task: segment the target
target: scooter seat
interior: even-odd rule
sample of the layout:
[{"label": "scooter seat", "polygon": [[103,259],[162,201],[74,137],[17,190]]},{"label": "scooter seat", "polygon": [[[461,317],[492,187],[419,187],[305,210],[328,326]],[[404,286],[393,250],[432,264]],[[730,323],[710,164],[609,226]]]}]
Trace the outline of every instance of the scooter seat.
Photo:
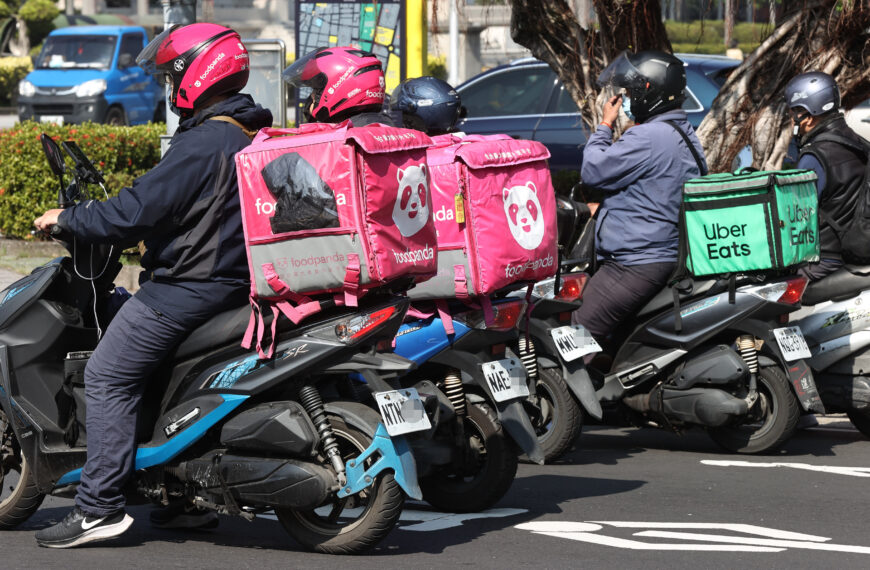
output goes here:
[{"label": "scooter seat", "polygon": [[838,301],[850,298],[855,296],[865,289],[870,289],[870,266],[851,266],[847,265],[815,282],[808,284],[801,301],[803,305],[814,305],[826,301]]},{"label": "scooter seat", "polygon": [[[674,298],[671,287],[666,287],[655,296],[637,313],[637,318],[645,317],[669,307],[673,307]],[[712,289],[717,282],[716,280],[703,280],[701,281],[691,281],[687,287],[682,287],[678,289],[681,302],[692,298],[707,292]]]},{"label": "scooter seat", "polygon": [[233,343],[240,343],[249,323],[251,312],[250,304],[246,304],[238,308],[226,311],[215,316],[197,328],[178,346],[174,358],[178,360],[201,353],[213,348]]}]

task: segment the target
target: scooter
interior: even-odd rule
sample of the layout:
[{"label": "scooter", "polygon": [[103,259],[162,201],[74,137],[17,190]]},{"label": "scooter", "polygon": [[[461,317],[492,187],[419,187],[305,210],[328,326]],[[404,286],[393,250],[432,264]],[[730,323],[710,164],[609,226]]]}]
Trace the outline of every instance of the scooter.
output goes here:
[{"label": "scooter", "polygon": [[780,447],[795,431],[801,407],[807,411],[823,411],[809,365],[793,347],[803,342],[800,331],[782,325],[789,313],[798,309],[806,284],[804,277],[788,277],[762,281],[747,276],[726,279],[696,281],[686,280],[677,285],[678,307],[674,303],[675,292],[665,289],[637,313],[637,324],[619,345],[609,371],[598,371],[590,364],[590,373],[597,384],[597,394],[605,408],[617,406],[631,414],[636,423],[652,421],[659,426],[677,431],[689,426],[703,426],[716,443],[728,451],[742,453],[763,453]]},{"label": "scooter", "polygon": [[[166,505],[171,500],[186,500],[201,508],[249,519],[273,510],[286,531],[303,546],[323,553],[357,553],[375,546],[398,522],[405,495],[421,498],[413,457],[405,437],[391,437],[377,413],[352,401],[323,402],[318,388],[326,376],[346,374],[349,367],[374,379],[408,371],[414,364],[394,355],[375,352],[378,342],[390,342],[403,319],[409,303],[402,297],[384,293],[370,297],[356,310],[322,302],[323,312],[297,326],[278,327],[275,356],[267,361],[240,347],[251,309],[242,307],[218,315],[191,333],[153,374],[144,395],[134,473],[125,491],[131,503],[151,502]],[[55,228],[52,233],[73,256],[55,259],[6,289],[0,298],[0,529],[12,529],[29,518],[47,495],[73,496],[86,458],[84,368],[107,318],[103,310],[119,268],[119,249],[84,246]],[[59,201],[63,205],[87,197],[87,185],[103,179],[76,145],[63,144],[76,163],[75,181],[63,191],[64,161],[57,144],[43,134],[43,144],[52,169],[61,181]]]},{"label": "scooter", "polygon": [[865,436],[870,437],[870,341],[870,266],[846,266],[820,280],[810,283],[804,295],[801,310],[791,314],[789,325],[796,327],[805,335],[807,345],[797,346],[812,369],[825,410],[830,413],[846,413],[854,426]]}]

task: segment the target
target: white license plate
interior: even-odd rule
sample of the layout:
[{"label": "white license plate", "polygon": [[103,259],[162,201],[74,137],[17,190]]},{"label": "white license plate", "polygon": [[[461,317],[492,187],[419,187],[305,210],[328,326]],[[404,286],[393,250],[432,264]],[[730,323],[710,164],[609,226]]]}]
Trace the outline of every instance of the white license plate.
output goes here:
[{"label": "white license plate", "polygon": [[587,354],[601,352],[601,347],[588,331],[580,324],[550,329],[550,333],[562,358],[566,361],[569,362]]},{"label": "white license plate", "polygon": [[40,116],[40,123],[54,123],[60,125],[64,125],[64,117],[62,116],[46,115],[48,116]]},{"label": "white license plate", "polygon": [[431,424],[427,415],[422,401],[415,388],[404,389],[375,393],[374,395],[380,410],[382,419],[387,431],[390,436],[395,436],[431,429]]},{"label": "white license plate", "polygon": [[481,365],[487,383],[496,401],[501,402],[527,397],[529,393],[525,369],[520,361],[513,359],[503,359],[496,361],[486,362]]},{"label": "white license plate", "polygon": [[775,329],[773,332],[784,358],[788,362],[803,358],[809,358],[812,356],[801,330],[798,326]]}]

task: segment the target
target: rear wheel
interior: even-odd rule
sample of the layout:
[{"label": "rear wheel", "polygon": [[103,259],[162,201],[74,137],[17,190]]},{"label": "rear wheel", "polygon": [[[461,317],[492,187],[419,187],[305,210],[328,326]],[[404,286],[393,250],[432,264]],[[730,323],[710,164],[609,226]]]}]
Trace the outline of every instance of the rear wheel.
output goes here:
[{"label": "rear wheel", "polygon": [[35,513],[44,499],[45,495],[38,492],[29,465],[23,455],[11,425],[4,412],[0,409],[0,530],[9,530],[18,526]]},{"label": "rear wheel", "polygon": [[779,368],[773,367],[766,367],[759,370],[757,384],[758,398],[741,424],[710,429],[709,433],[713,440],[728,451],[746,454],[762,453],[776,449],[787,441],[795,431],[800,416],[800,406],[787,379]]},{"label": "rear wheel", "polygon": [[436,508],[448,512],[479,512],[492,506],[506,494],[514,480],[517,468],[517,456],[511,444],[504,435],[495,413],[486,404],[469,404],[463,422],[466,449],[462,450],[467,456],[463,466],[447,465],[437,467],[432,473],[421,479],[420,484],[424,500]]},{"label": "rear wheel", "polygon": [[[331,554],[356,554],[374,547],[391,531],[399,519],[405,498],[404,494],[391,473],[384,472],[371,485],[359,493],[342,499],[334,496],[330,502],[316,509],[305,511],[290,509],[276,509],[276,516],[287,532],[298,542],[314,551]],[[328,413],[329,420],[345,462],[357,456],[371,444],[371,438],[355,428],[350,426],[340,417]],[[326,468],[331,464],[322,456],[321,461]]]},{"label": "rear wheel", "polygon": [[847,415],[854,427],[866,437],[870,437],[870,413],[867,411],[852,410],[847,412]]},{"label": "rear wheel", "polygon": [[550,462],[556,460],[568,450],[582,428],[582,411],[570,392],[558,369],[548,368],[541,369],[536,385],[537,403],[530,398],[524,404],[535,429],[538,441],[544,453],[545,461]]}]

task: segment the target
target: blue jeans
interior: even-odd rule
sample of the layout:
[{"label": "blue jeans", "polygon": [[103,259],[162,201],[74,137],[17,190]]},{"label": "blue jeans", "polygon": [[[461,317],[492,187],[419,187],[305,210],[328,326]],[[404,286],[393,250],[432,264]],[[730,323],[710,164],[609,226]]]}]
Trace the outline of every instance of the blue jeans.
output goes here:
[{"label": "blue jeans", "polygon": [[134,468],[136,449],[136,430],[139,407],[147,379],[165,357],[198,323],[183,325],[152,309],[134,296],[123,305],[112,321],[87,364],[85,372],[87,455],[75,501],[80,510],[94,516],[105,516],[124,508],[125,502],[122,490]]}]

